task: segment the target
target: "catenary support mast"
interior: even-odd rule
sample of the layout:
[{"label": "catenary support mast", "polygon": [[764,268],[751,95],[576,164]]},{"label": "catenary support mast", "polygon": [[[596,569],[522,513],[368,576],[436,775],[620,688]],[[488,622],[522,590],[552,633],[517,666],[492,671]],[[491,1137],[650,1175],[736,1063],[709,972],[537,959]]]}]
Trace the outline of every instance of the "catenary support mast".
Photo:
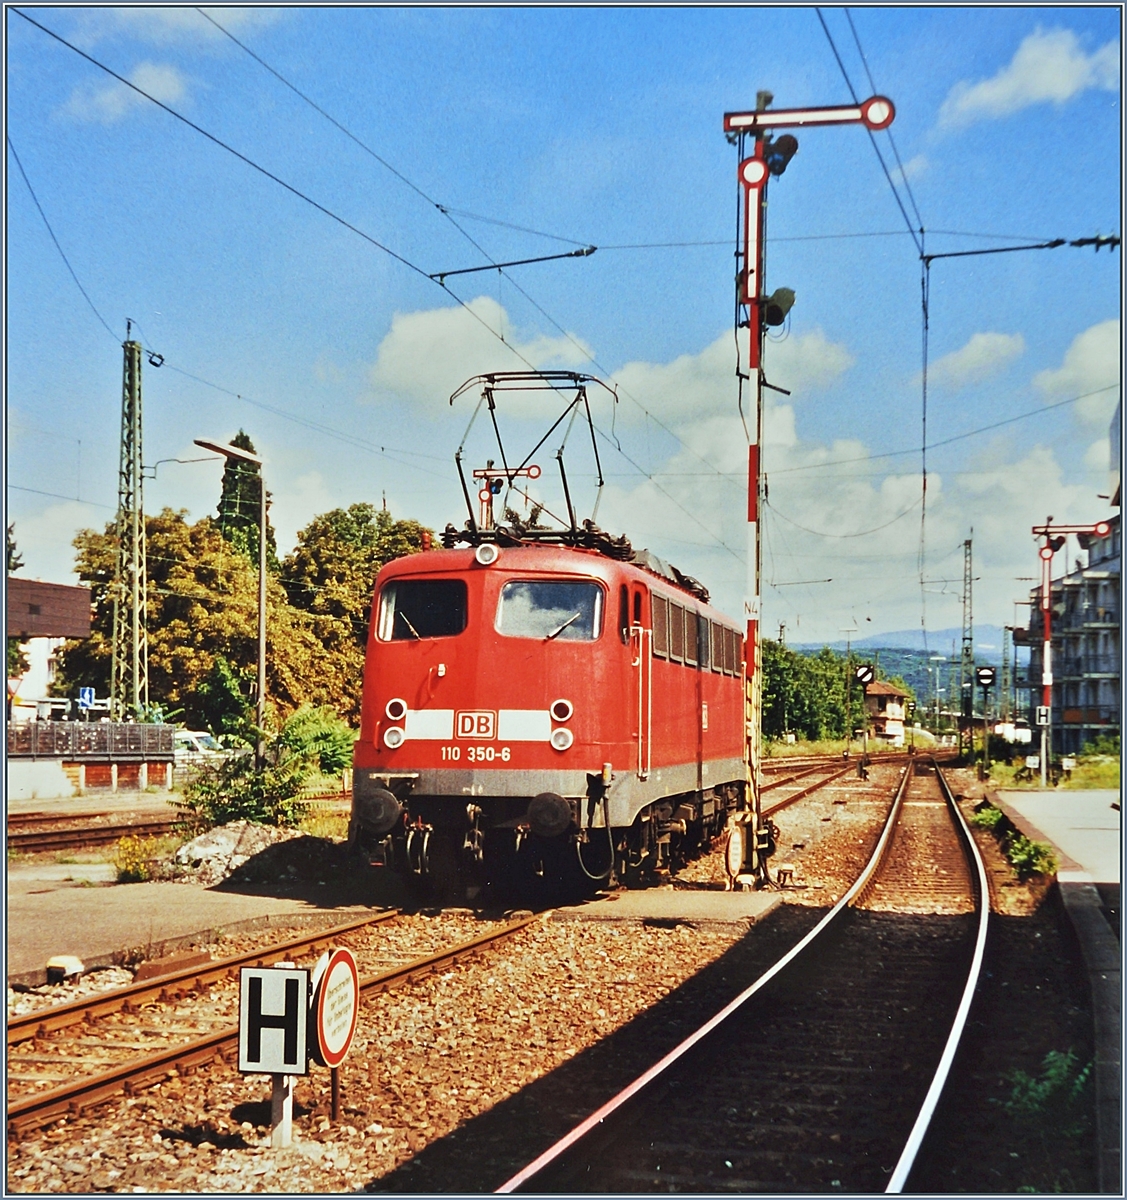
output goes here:
[{"label": "catenary support mast", "polygon": [[118,498],[115,535],[116,557],[113,591],[113,615],[110,696],[111,715],[117,720],[143,717],[148,705],[147,598],[146,540],[143,503],[142,434],[141,344],[131,339],[131,322],[127,327],[127,339],[123,345],[124,356]]}]

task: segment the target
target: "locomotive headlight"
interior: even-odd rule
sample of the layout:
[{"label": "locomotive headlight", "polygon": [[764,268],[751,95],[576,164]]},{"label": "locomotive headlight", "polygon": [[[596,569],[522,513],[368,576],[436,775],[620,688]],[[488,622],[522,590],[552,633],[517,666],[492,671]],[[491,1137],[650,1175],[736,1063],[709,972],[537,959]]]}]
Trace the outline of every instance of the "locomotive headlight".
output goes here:
[{"label": "locomotive headlight", "polygon": [[400,698],[392,698],[388,702],[385,708],[385,712],[388,718],[393,721],[402,721],[408,710],[406,702]]},{"label": "locomotive headlight", "polygon": [[384,732],[383,739],[385,745],[392,750],[398,749],[402,745],[405,740],[405,734],[403,729],[397,726],[391,726]]},{"label": "locomotive headlight", "polygon": [[476,548],[474,558],[481,566],[489,566],[496,562],[500,556],[500,550],[495,544],[489,543],[484,543]]},{"label": "locomotive headlight", "polygon": [[555,728],[550,735],[550,744],[558,751],[565,751],[570,748],[574,740],[574,735],[568,728]]},{"label": "locomotive headlight", "polygon": [[561,722],[567,721],[572,715],[574,710],[572,704],[568,699],[560,699],[554,700],[550,706],[550,713],[554,720]]}]

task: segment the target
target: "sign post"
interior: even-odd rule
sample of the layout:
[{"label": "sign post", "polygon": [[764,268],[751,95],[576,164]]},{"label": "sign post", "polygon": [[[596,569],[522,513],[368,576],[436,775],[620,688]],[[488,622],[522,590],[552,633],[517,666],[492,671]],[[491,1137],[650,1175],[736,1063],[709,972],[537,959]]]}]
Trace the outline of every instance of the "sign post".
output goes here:
[{"label": "sign post", "polygon": [[976,669],[976,678],[983,691],[983,710],[984,738],[982,768],[982,778],[988,777],[990,768],[989,755],[988,691],[996,684],[996,669],[991,666],[984,666]]},{"label": "sign post", "polygon": [[863,780],[868,778],[869,759],[867,750],[868,710],[865,701],[868,686],[875,679],[875,669],[872,664],[861,664],[854,669],[854,677],[861,684],[863,692],[862,717],[862,734],[863,746],[862,757],[858,773]]},{"label": "sign post", "polygon": [[272,1077],[271,1113],[271,1145],[278,1149],[292,1144],[293,1081],[295,1076],[308,1074],[308,1003],[310,972],[289,964],[280,964],[272,967],[242,968],[240,973],[239,1040],[238,1070],[244,1073],[269,1073]]},{"label": "sign post", "polygon": [[359,976],[355,958],[347,948],[338,948],[322,958],[314,972],[314,991],[311,1006],[312,1026],[309,1049],[314,1061],[331,1069],[331,1118],[335,1122],[340,1120],[340,1066],[349,1051],[355,1032],[359,1008]]}]

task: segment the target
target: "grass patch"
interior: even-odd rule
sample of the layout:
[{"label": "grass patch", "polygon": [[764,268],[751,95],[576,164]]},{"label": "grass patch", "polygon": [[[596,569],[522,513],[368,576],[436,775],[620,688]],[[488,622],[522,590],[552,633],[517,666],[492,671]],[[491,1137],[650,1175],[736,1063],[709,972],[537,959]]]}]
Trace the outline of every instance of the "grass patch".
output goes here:
[{"label": "grass patch", "polygon": [[[791,743],[773,740],[765,740],[763,747],[763,760],[816,755],[842,755],[846,749],[847,743],[845,739],[823,739],[814,741],[798,741]],[[870,736],[868,744],[869,754],[895,751],[906,753],[908,747],[893,747]],[[855,739],[848,743],[851,755],[861,755],[865,745],[861,739]]]},{"label": "grass patch", "polygon": [[342,841],[347,840],[350,818],[347,812],[334,812],[312,811],[303,818],[299,826],[301,831],[315,837],[333,841]]},{"label": "grass patch", "polygon": [[[1119,790],[1121,785],[1121,772],[1119,759],[1109,755],[1092,755],[1075,758],[1076,766],[1067,778],[1062,777],[1055,786],[1061,790]],[[1040,771],[1034,770],[1031,780],[1015,780],[1015,773],[1022,769],[1022,763],[1016,760],[1012,765],[994,761],[990,765],[990,781],[1001,788],[1017,790],[1040,790]]]},{"label": "grass patch", "polygon": [[117,871],[117,879],[119,883],[144,882],[152,878],[154,862],[159,862],[169,858],[185,839],[174,835],[142,838],[130,835],[120,839],[112,849],[112,856],[107,860],[113,862]]}]

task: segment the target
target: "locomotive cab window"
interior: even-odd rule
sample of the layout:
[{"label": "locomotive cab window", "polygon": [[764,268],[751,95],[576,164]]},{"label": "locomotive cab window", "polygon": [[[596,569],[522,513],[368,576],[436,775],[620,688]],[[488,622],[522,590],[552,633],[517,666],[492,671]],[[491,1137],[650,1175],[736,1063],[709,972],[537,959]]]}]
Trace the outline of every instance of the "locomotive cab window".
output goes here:
[{"label": "locomotive cab window", "polygon": [[467,622],[467,589],[464,580],[440,580],[396,579],[385,585],[381,592],[379,613],[378,636],[382,641],[423,639],[458,635],[465,629]]},{"label": "locomotive cab window", "polygon": [[544,640],[591,641],[599,637],[602,622],[603,592],[599,585],[590,581],[514,581],[506,583],[502,588],[495,627],[503,636],[537,638]]}]

